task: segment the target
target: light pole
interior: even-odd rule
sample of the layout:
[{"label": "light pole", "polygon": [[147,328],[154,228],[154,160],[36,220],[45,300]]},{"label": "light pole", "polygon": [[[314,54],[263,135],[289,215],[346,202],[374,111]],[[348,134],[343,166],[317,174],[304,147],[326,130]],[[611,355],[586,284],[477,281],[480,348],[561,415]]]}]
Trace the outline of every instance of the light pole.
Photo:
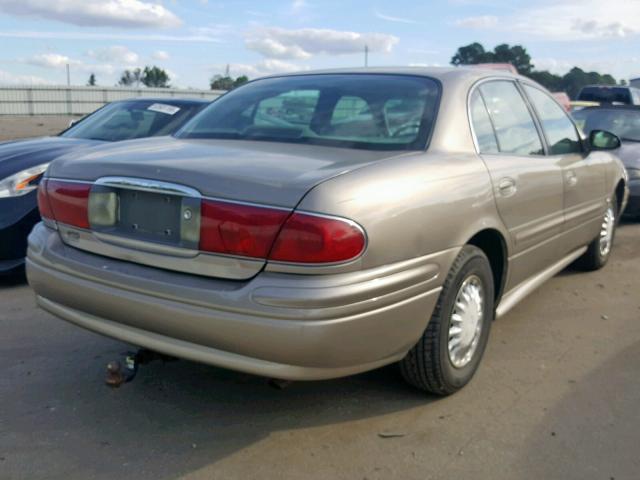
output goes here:
[{"label": "light pole", "polygon": [[368,67],[368,59],[369,49],[368,45],[365,44],[364,49],[364,66],[367,67]]}]

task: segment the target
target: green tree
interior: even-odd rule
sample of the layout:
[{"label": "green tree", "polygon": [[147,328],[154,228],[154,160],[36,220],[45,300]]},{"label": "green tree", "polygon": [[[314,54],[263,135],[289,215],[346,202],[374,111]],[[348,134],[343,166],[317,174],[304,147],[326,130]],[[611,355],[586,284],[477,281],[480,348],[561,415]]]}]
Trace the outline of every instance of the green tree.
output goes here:
[{"label": "green tree", "polygon": [[131,87],[132,86],[139,86],[140,82],[141,82],[142,72],[140,68],[137,68],[133,70],[125,70],[122,74],[120,79],[118,83],[119,86]]},{"label": "green tree", "polygon": [[531,63],[531,58],[524,47],[517,45],[511,46],[507,44],[500,44],[494,48],[492,61],[496,63],[509,63],[515,67],[520,74],[526,75],[532,71],[534,66]]},{"label": "green tree", "polygon": [[248,82],[249,81],[248,77],[244,75],[238,77],[234,79],[229,76],[215,75],[210,81],[210,86],[212,90],[231,90],[240,86]]},{"label": "green tree", "polygon": [[87,86],[96,86],[96,78],[94,73],[91,73],[87,83]]},{"label": "green tree", "polygon": [[168,88],[171,86],[169,85],[170,77],[166,71],[156,66],[151,66],[153,67],[146,66],[142,74],[141,81],[144,85],[148,87],[163,88]]},{"label": "green tree", "polygon": [[477,42],[475,42],[468,45],[460,47],[452,58],[450,63],[453,65],[467,65],[483,63],[489,63],[493,61],[493,53],[485,51],[483,45]]},{"label": "green tree", "polygon": [[545,71],[532,71],[526,75],[546,88],[551,91],[561,91],[563,88],[563,77],[553,74],[548,71],[544,70]]},{"label": "green tree", "polygon": [[533,69],[531,58],[525,48],[520,45],[501,44],[496,46],[493,51],[486,51],[483,45],[477,42],[468,45],[460,47],[452,58],[450,64],[457,65],[470,65],[484,63],[508,63],[512,65],[522,74],[529,74]]}]

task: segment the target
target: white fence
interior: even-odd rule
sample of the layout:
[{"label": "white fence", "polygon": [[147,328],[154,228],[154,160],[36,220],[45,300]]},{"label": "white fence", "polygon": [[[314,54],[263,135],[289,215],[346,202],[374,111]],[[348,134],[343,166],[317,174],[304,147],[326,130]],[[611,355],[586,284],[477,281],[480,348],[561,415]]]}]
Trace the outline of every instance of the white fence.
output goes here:
[{"label": "white fence", "polygon": [[168,97],[185,98],[202,98],[212,100],[221,95],[225,91],[213,90],[189,90],[165,88],[80,87],[74,86],[0,86],[0,115],[84,115],[92,112],[106,103],[117,100],[138,97],[145,97],[164,98]]}]

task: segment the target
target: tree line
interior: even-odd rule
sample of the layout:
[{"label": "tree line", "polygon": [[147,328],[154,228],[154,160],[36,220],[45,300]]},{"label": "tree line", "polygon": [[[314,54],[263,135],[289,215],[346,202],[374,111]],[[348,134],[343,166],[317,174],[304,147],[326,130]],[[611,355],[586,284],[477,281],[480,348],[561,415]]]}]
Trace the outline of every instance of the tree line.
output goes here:
[{"label": "tree line", "polygon": [[[486,50],[482,44],[475,42],[459,48],[451,59],[451,65],[468,65],[486,63],[508,63],[514,66],[520,74],[528,77],[539,83],[552,92],[565,91],[571,99],[575,99],[581,88],[587,85],[593,84],[616,85],[616,80],[611,74],[602,74],[598,72],[586,72],[578,67],[573,67],[565,75],[558,75],[545,70],[536,70],[535,65],[531,63],[531,58],[524,46],[503,44],[498,45],[492,50]],[[621,80],[620,85],[626,85],[625,81]]]},{"label": "tree line", "polygon": [[[116,86],[131,87],[138,87],[141,85],[151,88],[170,88],[170,77],[166,70],[156,66],[147,66],[143,69],[137,68],[131,70],[127,69],[122,74]],[[213,90],[231,90],[248,82],[248,77],[244,75],[234,78],[228,75],[216,75],[210,79],[210,88]],[[87,82],[87,86],[97,86],[97,79],[95,74],[91,73]]]}]

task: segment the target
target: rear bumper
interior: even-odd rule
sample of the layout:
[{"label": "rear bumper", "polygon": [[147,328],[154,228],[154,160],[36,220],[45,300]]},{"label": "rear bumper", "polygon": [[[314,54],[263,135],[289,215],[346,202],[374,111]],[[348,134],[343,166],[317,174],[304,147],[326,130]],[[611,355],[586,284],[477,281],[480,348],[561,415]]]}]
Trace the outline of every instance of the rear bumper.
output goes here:
[{"label": "rear bumper", "polygon": [[222,367],[270,377],[295,380],[309,380],[339,377],[372,369],[399,360],[417,341],[427,325],[440,291],[443,276],[457,253],[456,249],[372,270],[338,275],[294,275],[262,272],[250,281],[219,280],[165,271],[97,256],[65,246],[56,233],[40,224],[30,236],[27,269],[29,282],[36,292],[39,305],[56,316],[98,333],[171,355]]}]

